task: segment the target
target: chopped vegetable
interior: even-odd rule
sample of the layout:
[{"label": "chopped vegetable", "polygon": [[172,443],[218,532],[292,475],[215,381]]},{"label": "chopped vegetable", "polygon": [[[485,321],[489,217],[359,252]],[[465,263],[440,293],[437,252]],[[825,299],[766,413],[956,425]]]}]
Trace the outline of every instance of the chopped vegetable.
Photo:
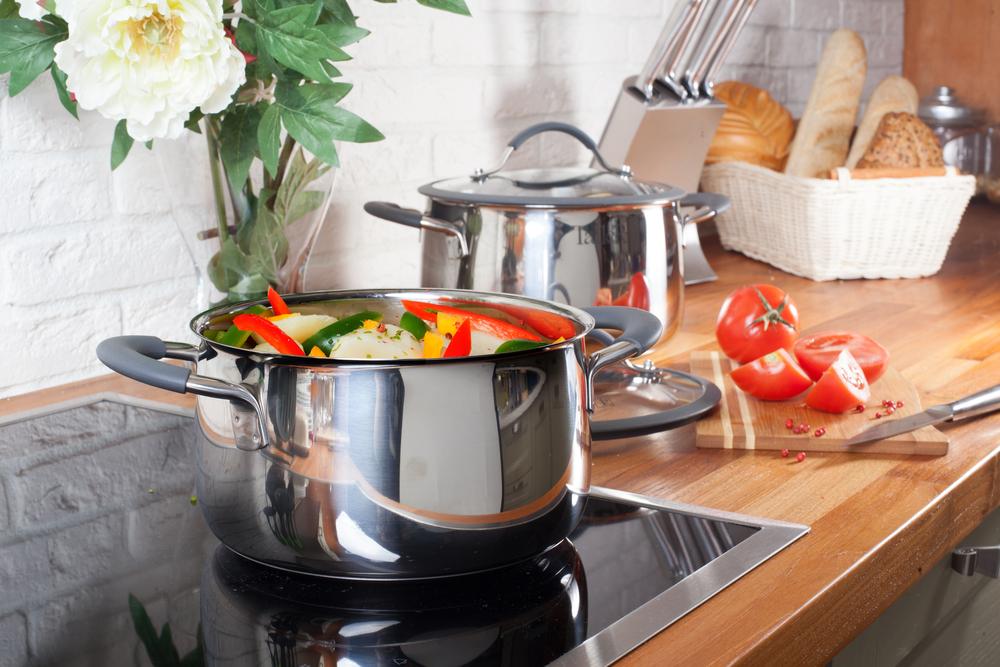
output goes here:
[{"label": "chopped vegetable", "polygon": [[361,327],[366,320],[382,321],[382,314],[374,311],[365,311],[341,319],[321,329],[305,340],[303,347],[310,349],[314,346],[319,347],[324,354],[329,355],[332,347],[338,338]]},{"label": "chopped vegetable", "polygon": [[499,354],[511,352],[515,352],[538,348],[549,344],[543,341],[535,341],[519,339],[504,341],[495,349],[495,354]]},{"label": "chopped vegetable", "polygon": [[422,340],[428,328],[421,319],[412,313],[408,312],[404,312],[400,319],[399,326],[406,331],[415,337],[418,341]]},{"label": "chopped vegetable", "polygon": [[[576,330],[571,320],[558,314],[538,309],[504,304],[488,304],[491,308],[511,316],[540,333],[543,336],[550,338],[560,338],[567,339],[576,336]],[[466,303],[470,305],[475,305],[480,302],[454,300],[453,303]]]},{"label": "chopped vegetable", "polygon": [[250,336],[250,331],[245,331],[240,329],[235,325],[231,325],[229,329],[216,339],[218,343],[235,347],[242,347]]},{"label": "chopped vegetable", "polygon": [[268,288],[267,295],[268,300],[275,315],[285,315],[291,312],[286,303],[273,287],[269,286]]},{"label": "chopped vegetable", "polygon": [[369,330],[375,329],[379,326],[380,322],[376,320],[371,319],[367,319],[363,321],[362,326],[364,329]]},{"label": "chopped vegetable", "polygon": [[424,358],[441,358],[444,345],[444,336],[438,333],[431,331],[427,331],[423,339],[424,346],[423,353]]},{"label": "chopped vegetable", "polygon": [[446,358],[461,357],[468,356],[471,350],[471,320],[467,317],[458,327],[443,355]]},{"label": "chopped vegetable", "polygon": [[301,316],[301,313],[283,313],[285,314],[274,315],[267,318],[269,321],[276,322],[282,321],[287,319]]},{"label": "chopped vegetable", "polygon": [[[822,375],[820,379],[806,397],[806,405],[825,412],[838,413],[846,412],[867,401],[870,397],[870,389],[863,370],[847,348],[841,350],[837,359]],[[876,417],[881,416],[876,412]]]},{"label": "chopped vegetable", "polygon": [[308,356],[312,357],[323,358],[327,358],[327,355],[323,353],[321,349],[317,346],[313,346],[310,351]]},{"label": "chopped vegetable", "polygon": [[513,339],[542,340],[539,336],[527,330],[500,319],[450,306],[406,300],[401,300],[402,305],[410,312],[428,322],[436,322],[438,313],[445,313],[472,320],[472,327],[479,331],[490,334],[502,339]]},{"label": "chopped vegetable", "polygon": [[243,313],[233,318],[233,324],[239,329],[245,332],[258,334],[267,343],[271,345],[281,354],[304,355],[303,347],[273,323],[259,315]]},{"label": "chopped vegetable", "polygon": [[437,314],[436,325],[439,332],[445,335],[450,335],[454,336],[458,330],[460,325],[465,322],[468,318],[449,313],[441,312]]}]

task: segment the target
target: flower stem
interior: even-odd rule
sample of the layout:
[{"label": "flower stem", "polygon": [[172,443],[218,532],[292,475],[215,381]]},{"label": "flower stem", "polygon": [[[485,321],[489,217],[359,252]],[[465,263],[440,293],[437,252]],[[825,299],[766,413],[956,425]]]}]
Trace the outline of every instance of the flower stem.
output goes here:
[{"label": "flower stem", "polygon": [[283,182],[286,170],[296,145],[295,140],[289,135],[287,135],[283,144],[281,152],[279,156],[277,171],[271,187],[273,191],[271,198],[267,202],[269,208],[273,210],[278,190]]},{"label": "flower stem", "polygon": [[205,134],[208,146],[213,191],[215,202],[220,245],[224,243],[229,237],[228,223],[226,214],[224,186],[222,180],[218,141],[216,137],[215,130],[211,119],[205,118]]}]

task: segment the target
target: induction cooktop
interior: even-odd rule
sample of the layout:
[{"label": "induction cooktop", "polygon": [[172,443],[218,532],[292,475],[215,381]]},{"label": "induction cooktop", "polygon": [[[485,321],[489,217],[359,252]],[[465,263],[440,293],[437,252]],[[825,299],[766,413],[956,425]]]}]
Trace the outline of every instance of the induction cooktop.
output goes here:
[{"label": "induction cooktop", "polygon": [[17,662],[21,644],[27,660],[24,624],[42,623],[44,639],[31,649],[39,664],[55,664],[70,659],[106,665],[134,665],[143,653],[128,596],[145,605],[156,628],[169,621],[173,643],[182,656],[201,642],[203,662],[185,664],[355,667],[365,665],[603,665],[615,661],[808,532],[808,527],[712,510],[601,488],[592,489],[582,522],[568,539],[533,559],[489,572],[427,580],[383,582],[341,580],[290,573],[251,562],[221,546],[207,530],[192,489],[196,457],[191,413],[118,396],[98,395],[49,410],[0,419],[0,480],[16,483],[0,502],[0,647]]}]

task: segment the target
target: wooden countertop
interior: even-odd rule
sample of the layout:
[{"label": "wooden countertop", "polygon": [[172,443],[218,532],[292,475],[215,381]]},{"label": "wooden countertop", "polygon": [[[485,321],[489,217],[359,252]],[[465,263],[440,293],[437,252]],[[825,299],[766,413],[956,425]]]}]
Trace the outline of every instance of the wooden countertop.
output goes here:
[{"label": "wooden countertop", "polygon": [[[811,525],[811,532],[627,656],[620,664],[633,665],[795,665],[824,664],[1000,504],[1000,413],[945,428],[952,439],[950,452],[942,457],[812,453],[802,464],[774,453],[695,449],[692,426],[644,438],[594,444],[594,484],[732,511]],[[682,365],[691,349],[713,349],[715,316],[724,296],[737,285],[774,280],[794,296],[806,329],[853,328],[876,338],[891,350],[893,364],[923,392],[925,405],[957,398],[1000,381],[1000,208],[978,203],[966,214],[941,273],[929,279],[893,281],[814,282],[791,276],[707,242],[706,249],[720,281],[687,288],[685,320],[680,332],[654,352],[657,359]],[[107,376],[0,401],[0,422],[22,412],[107,392],[190,407],[189,398],[163,392],[114,376]]]}]

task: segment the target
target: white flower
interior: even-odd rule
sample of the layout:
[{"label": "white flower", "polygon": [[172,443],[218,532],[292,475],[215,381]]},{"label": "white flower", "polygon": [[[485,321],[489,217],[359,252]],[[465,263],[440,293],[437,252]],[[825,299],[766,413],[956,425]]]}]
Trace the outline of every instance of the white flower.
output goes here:
[{"label": "white flower", "polygon": [[55,62],[68,75],[67,88],[74,93],[81,108],[98,110],[105,117],[117,120],[126,119],[128,134],[138,141],[179,136],[191,111],[199,106],[204,113],[215,113],[227,107],[234,93],[245,81],[245,59],[224,33],[222,22],[222,0],[59,0],[59,13],[68,23],[69,38],[55,46]]},{"label": "white flower", "polygon": [[19,0],[19,15],[23,18],[33,20],[41,20],[47,13],[41,3],[34,0]]}]

